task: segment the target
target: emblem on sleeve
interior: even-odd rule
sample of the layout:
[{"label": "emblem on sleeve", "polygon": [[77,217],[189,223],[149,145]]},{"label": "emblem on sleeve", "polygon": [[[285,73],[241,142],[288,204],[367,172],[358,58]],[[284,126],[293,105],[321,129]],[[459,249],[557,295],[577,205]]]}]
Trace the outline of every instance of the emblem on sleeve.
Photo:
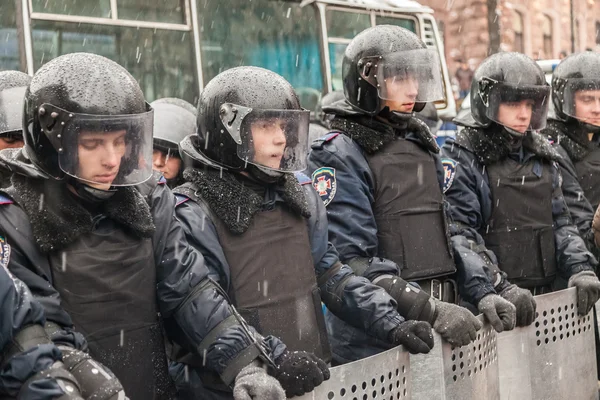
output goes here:
[{"label": "emblem on sleeve", "polygon": [[445,193],[451,186],[455,177],[456,171],[457,162],[451,159],[442,159],[442,163],[444,170],[443,192]]},{"label": "emblem on sleeve", "polygon": [[326,206],[332,201],[335,195],[336,191],[336,184],[335,169],[327,167],[321,167],[314,171],[312,175],[312,183],[314,188],[317,192]]}]

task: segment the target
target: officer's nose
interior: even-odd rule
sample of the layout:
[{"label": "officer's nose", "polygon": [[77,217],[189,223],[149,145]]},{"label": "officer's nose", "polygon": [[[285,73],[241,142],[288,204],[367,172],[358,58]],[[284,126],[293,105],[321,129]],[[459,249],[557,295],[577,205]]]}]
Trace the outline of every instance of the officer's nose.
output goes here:
[{"label": "officer's nose", "polygon": [[163,168],[166,163],[166,157],[165,155],[162,151],[156,150],[153,153],[153,167],[156,169]]},{"label": "officer's nose", "polygon": [[409,78],[406,87],[406,94],[408,98],[413,102],[416,98],[418,93],[419,83],[417,79],[413,78]]},{"label": "officer's nose", "polygon": [[286,140],[285,133],[283,129],[279,127],[277,127],[273,136],[273,144],[280,146],[284,145],[286,144]]},{"label": "officer's nose", "polygon": [[113,169],[119,166],[121,158],[123,154],[114,147],[111,146],[106,149],[102,162],[103,166],[109,169]]}]

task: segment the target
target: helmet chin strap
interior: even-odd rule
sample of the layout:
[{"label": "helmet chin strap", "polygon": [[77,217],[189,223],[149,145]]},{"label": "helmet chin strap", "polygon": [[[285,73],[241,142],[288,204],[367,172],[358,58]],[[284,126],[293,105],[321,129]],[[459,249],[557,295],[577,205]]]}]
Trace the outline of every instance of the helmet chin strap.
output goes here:
[{"label": "helmet chin strap", "polygon": [[578,123],[583,132],[588,133],[596,134],[600,132],[600,126],[598,126],[583,122],[579,120],[578,119]]},{"label": "helmet chin strap", "polygon": [[250,175],[256,179],[263,182],[268,183],[273,183],[277,182],[280,178],[284,176],[285,172],[277,171],[273,170],[259,166],[253,165],[248,165],[247,170]]},{"label": "helmet chin strap", "polygon": [[71,178],[68,183],[74,188],[77,195],[84,200],[93,203],[99,203],[105,201],[110,198],[116,193],[117,189],[115,188],[110,188],[109,190],[105,190],[94,188],[82,182],[75,178]]},{"label": "helmet chin strap", "polygon": [[395,125],[406,126],[410,118],[414,116],[414,112],[406,113],[396,111],[392,111],[386,106],[380,111],[379,116],[384,118],[388,120],[391,124]]},{"label": "helmet chin strap", "polygon": [[506,126],[503,126],[504,130],[507,132],[512,136],[519,139],[523,138],[527,133],[527,131],[522,133],[510,128]]}]

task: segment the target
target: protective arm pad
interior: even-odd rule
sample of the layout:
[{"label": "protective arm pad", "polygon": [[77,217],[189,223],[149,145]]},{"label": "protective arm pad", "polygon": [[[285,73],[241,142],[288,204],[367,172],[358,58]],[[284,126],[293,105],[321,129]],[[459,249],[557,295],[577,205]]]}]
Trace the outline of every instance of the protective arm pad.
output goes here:
[{"label": "protective arm pad", "polygon": [[[68,371],[63,363],[57,360],[51,367],[39,372],[31,377],[23,384],[23,388],[27,388],[33,382],[46,379],[52,379],[56,381],[64,393],[65,394],[61,396],[56,400],[82,400],[81,391],[80,387],[76,378]],[[17,398],[19,400],[24,400],[32,394],[29,390],[24,396],[23,389]]]},{"label": "protective arm pad", "polygon": [[435,304],[429,294],[415,286],[410,284],[398,276],[384,275],[373,280],[373,283],[383,288],[398,304],[397,309],[399,314],[408,320],[416,320],[429,322],[433,324],[435,317]]},{"label": "protective arm pad", "polygon": [[79,383],[81,393],[84,398],[91,398],[99,400],[115,400],[124,398],[124,390],[118,379],[110,370],[100,363],[92,359],[90,355],[82,351],[65,346],[58,346],[63,355],[63,361],[65,369],[71,373]]},{"label": "protective arm pad", "polygon": [[15,355],[41,344],[47,344],[51,343],[43,327],[39,325],[30,325],[23,328],[17,333],[14,336],[10,342],[5,347],[0,357],[0,367],[2,367]]}]

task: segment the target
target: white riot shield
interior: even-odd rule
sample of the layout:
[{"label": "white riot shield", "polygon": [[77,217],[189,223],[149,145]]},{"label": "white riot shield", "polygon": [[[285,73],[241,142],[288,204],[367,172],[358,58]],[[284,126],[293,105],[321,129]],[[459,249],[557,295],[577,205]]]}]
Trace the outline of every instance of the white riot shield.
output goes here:
[{"label": "white riot shield", "polygon": [[576,288],[569,289],[535,297],[537,305],[536,319],[531,326],[500,334],[498,345],[498,353],[500,372],[500,392],[502,400],[517,399],[548,400],[577,399],[585,400],[598,398],[598,393],[593,318],[591,313],[583,317],[577,316]]},{"label": "white riot shield", "polygon": [[312,392],[299,397],[293,398],[299,400],[352,399],[411,399],[411,374],[409,360],[409,353],[405,351],[400,346],[382,353],[360,360],[340,366],[331,368],[331,378],[323,383]]},{"label": "white riot shield", "polygon": [[[499,391],[497,345],[497,335],[490,325],[486,324],[478,333],[477,340],[465,346],[455,348],[442,341],[439,335],[435,334],[435,346],[429,354],[421,355],[411,355],[412,395],[412,400],[428,400],[432,399],[441,400],[499,400]],[[478,316],[482,321],[484,317]]]}]

